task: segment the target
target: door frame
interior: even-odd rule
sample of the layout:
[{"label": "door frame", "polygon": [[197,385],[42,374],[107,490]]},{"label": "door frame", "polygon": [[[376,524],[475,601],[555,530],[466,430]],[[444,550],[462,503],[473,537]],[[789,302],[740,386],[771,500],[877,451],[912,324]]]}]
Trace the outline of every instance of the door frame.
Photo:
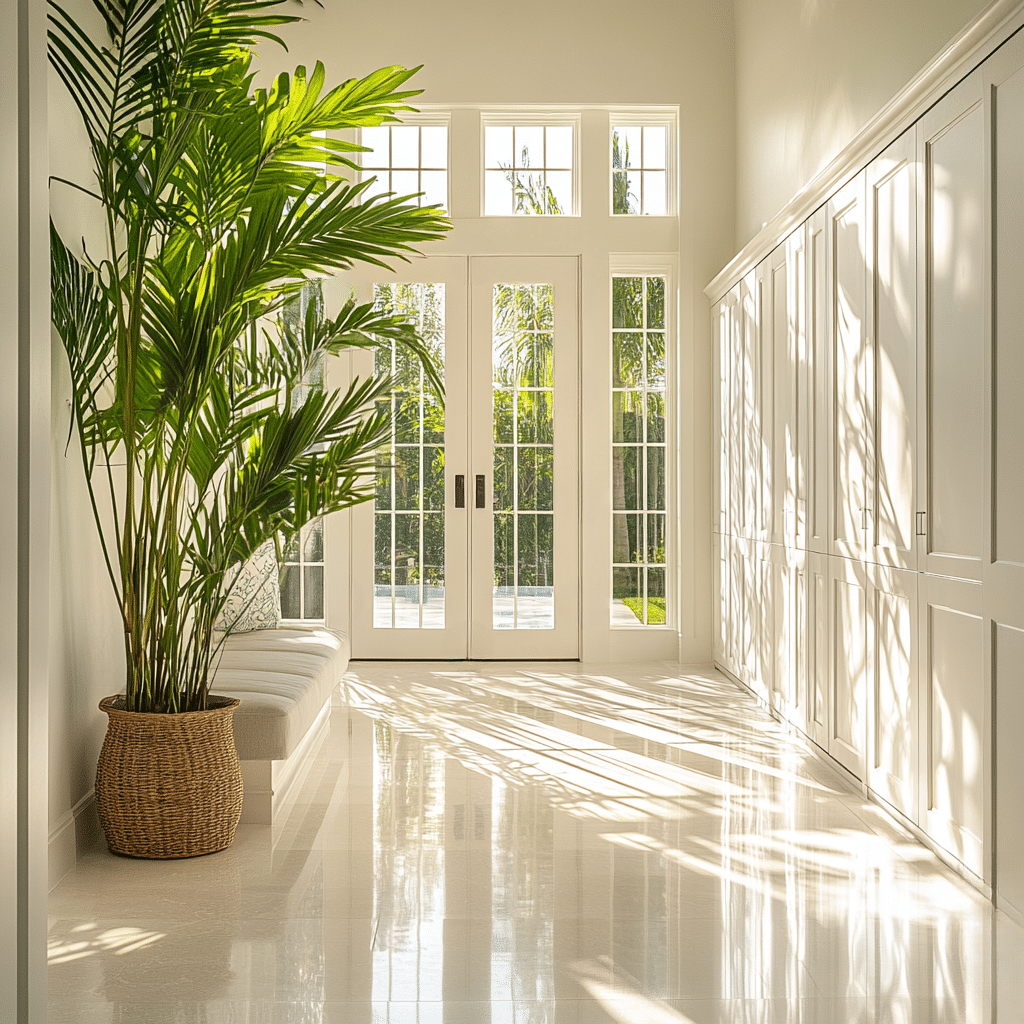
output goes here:
[{"label": "door frame", "polygon": [[[324,580],[331,623],[350,630],[354,658],[398,660],[579,660],[582,643],[581,598],[582,476],[580,417],[581,389],[581,272],[579,255],[444,255],[418,259],[391,274],[370,267],[330,279],[326,286],[341,296],[355,287],[362,302],[370,299],[372,283],[383,279],[401,282],[440,282],[462,289],[462,295],[446,295],[446,392],[476,394],[481,374],[490,379],[490,366],[478,365],[481,353],[492,350],[489,329],[486,342],[473,342],[474,267],[483,268],[489,260],[508,267],[547,260],[567,261],[555,277],[564,285],[571,272],[573,294],[569,306],[570,321],[560,332],[576,336],[556,349],[556,378],[570,378],[555,391],[556,436],[569,438],[559,443],[560,457],[571,454],[571,465],[556,480],[556,508],[566,509],[557,520],[555,548],[560,554],[559,575],[576,579],[570,599],[558,598],[557,621],[566,625],[556,631],[537,629],[496,630],[487,628],[492,603],[484,597],[473,606],[474,595],[484,587],[484,573],[470,566],[471,552],[482,553],[481,532],[493,553],[492,516],[475,534],[470,520],[484,510],[475,508],[473,481],[482,468],[489,482],[487,493],[493,497],[493,435],[473,446],[472,400],[461,411],[446,409],[445,440],[445,575],[460,574],[468,581],[464,597],[446,587],[446,615],[466,620],[464,637],[450,629],[372,629],[372,610],[356,589],[366,574],[366,535],[372,536],[372,500],[327,523],[325,543],[332,551],[347,551],[347,558],[329,560]],[[372,370],[372,355],[357,350],[328,367],[328,378],[334,387]],[[455,508],[455,475],[461,470],[465,477],[466,508]],[[492,317],[489,303],[477,313],[478,326]],[[487,402],[479,403],[478,419],[492,416]],[[522,633],[530,633],[531,650],[525,654]]]}]

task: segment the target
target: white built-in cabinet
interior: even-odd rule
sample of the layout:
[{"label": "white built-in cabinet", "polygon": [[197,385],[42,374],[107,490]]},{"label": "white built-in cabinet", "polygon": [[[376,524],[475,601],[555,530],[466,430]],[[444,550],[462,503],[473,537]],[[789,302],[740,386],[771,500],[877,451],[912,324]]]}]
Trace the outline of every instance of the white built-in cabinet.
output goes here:
[{"label": "white built-in cabinet", "polygon": [[995,894],[1005,908],[1024,916],[1024,41],[1015,37],[966,77],[833,195],[716,303],[716,661]]}]

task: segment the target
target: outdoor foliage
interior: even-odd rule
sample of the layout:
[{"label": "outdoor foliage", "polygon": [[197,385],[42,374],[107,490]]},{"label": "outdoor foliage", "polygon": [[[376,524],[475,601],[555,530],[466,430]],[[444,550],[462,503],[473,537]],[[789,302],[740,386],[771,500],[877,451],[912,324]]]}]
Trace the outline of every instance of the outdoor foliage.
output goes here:
[{"label": "outdoor foliage", "polygon": [[335,137],[336,132],[395,121],[415,92],[403,88],[414,72],[393,66],[327,90],[323,65],[279,75],[270,89],[253,88],[251,47],[280,42],[274,31],[297,18],[284,12],[285,0],[92,0],[105,24],[106,38],[94,41],[58,4],[50,2],[50,62],[77,104],[91,147],[95,181],[70,183],[93,201],[106,226],[106,253],[84,253],[51,230],[53,318],[71,367],[74,418],[97,526],[124,629],[127,705],[130,710],[172,712],[204,708],[217,645],[213,627],[235,576],[231,570],[271,537],[293,535],[309,520],[371,497],[375,449],[389,436],[390,416],[373,405],[392,385],[386,376],[355,382],[346,391],[314,390],[299,384],[327,353],[394,340],[426,360],[427,373],[437,379],[427,353],[406,319],[350,300],[332,315],[311,302],[301,320],[282,320],[281,309],[313,277],[363,262],[386,266],[450,227],[439,211],[391,195],[367,198],[366,187],[324,170],[351,168],[354,146]]}]

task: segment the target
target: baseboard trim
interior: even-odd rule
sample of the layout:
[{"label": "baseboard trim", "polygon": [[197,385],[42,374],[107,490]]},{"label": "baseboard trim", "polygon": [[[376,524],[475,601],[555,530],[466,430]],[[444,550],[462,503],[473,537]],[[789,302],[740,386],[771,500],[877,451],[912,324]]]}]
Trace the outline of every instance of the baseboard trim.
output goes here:
[{"label": "baseboard trim", "polygon": [[94,791],[90,791],[65,813],[50,831],[48,839],[48,890],[52,891],[63,878],[74,869],[80,855],[99,841],[101,833],[95,803]]},{"label": "baseboard trim", "polygon": [[723,665],[716,661],[715,668],[754,697],[773,719],[781,725],[792,735],[805,742],[812,753],[841,779],[871,802],[897,826],[906,830],[919,842],[937,857],[944,865],[988,900],[995,902],[998,908],[1000,902],[990,885],[940,845],[926,832],[890,804],[880,795],[835,759],[797,726],[783,718],[771,704]]}]

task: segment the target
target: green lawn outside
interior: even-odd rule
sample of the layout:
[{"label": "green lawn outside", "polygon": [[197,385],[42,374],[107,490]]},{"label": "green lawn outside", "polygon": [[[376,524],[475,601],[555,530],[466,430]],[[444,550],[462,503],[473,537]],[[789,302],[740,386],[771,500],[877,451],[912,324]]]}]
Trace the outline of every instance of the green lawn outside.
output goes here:
[{"label": "green lawn outside", "polygon": [[[648,624],[652,625],[665,623],[665,597],[652,597],[647,600]],[[642,609],[643,599],[638,597],[622,598],[623,603],[634,613],[639,621],[643,623],[643,613]]]}]

